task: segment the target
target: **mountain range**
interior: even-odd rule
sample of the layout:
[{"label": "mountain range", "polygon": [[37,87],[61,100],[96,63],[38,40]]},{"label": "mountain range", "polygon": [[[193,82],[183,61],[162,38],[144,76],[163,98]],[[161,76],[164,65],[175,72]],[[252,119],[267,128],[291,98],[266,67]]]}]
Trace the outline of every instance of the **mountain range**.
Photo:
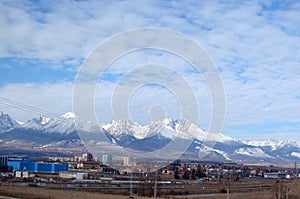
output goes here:
[{"label": "mountain range", "polygon": [[[243,141],[237,140],[223,134],[219,134],[214,136],[208,136],[208,133],[194,124],[186,120],[163,119],[158,121],[153,122],[148,125],[143,125],[127,120],[120,120],[105,124],[100,125],[101,129],[112,143],[124,148],[149,152],[154,151],[163,147],[175,139],[183,140],[190,140],[191,144],[187,149],[183,157],[189,159],[205,161],[230,162],[260,164],[290,164],[296,161],[300,161],[300,142],[291,140],[287,141],[265,140],[251,140]],[[74,113],[69,112],[60,117],[51,118],[43,117],[34,118],[25,122],[18,122],[5,113],[0,112],[0,150],[2,154],[21,154],[41,156],[58,155],[66,156],[80,154],[86,150],[81,140],[75,125],[74,118],[76,117]],[[204,153],[208,155],[199,159],[199,154]]]}]

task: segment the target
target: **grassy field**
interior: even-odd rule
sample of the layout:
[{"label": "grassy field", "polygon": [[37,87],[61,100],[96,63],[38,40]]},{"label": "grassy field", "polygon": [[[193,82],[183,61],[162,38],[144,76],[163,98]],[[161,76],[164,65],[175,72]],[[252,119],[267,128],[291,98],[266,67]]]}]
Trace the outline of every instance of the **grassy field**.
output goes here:
[{"label": "grassy field", "polygon": [[[174,187],[168,187],[160,188],[158,191],[160,198],[192,198],[223,199],[227,198],[234,199],[254,199],[258,198],[263,199],[285,199],[288,192],[289,199],[300,199],[300,180],[289,180],[277,181],[275,180],[259,181],[250,180],[242,183],[224,184],[198,184]],[[121,199],[129,198],[129,190],[110,190],[109,194],[99,193],[102,191],[97,188],[92,190],[86,189],[57,189],[41,187],[15,186],[2,186],[0,188],[0,195],[26,199],[82,199],[86,198],[91,199]],[[146,199],[148,197],[143,197],[135,195],[134,198],[142,198]],[[229,194],[227,194],[227,189],[223,188],[228,186]]]}]

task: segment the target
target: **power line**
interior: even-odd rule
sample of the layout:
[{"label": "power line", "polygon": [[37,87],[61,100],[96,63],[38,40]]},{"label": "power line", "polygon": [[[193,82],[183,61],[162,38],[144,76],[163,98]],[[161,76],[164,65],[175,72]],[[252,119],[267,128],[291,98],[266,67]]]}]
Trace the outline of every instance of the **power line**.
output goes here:
[{"label": "power line", "polygon": [[0,102],[3,104],[7,104],[5,105],[11,106],[20,110],[26,111],[34,114],[38,114],[40,116],[50,117],[53,118],[66,122],[71,122],[63,118],[59,115],[55,113],[51,112],[38,108],[25,104],[9,99],[8,98],[0,97]]},{"label": "power line", "polygon": [[[75,119],[71,121],[66,118],[61,117],[61,115],[38,108],[25,104],[19,102],[6,98],[0,96],[0,103],[6,104],[6,105],[14,107],[21,110],[29,112],[34,114],[38,114],[39,116],[43,116],[48,118],[55,119],[58,121],[71,124],[75,124]],[[77,118],[76,121],[76,126],[83,129],[94,127],[94,124],[90,123],[87,122]]]}]

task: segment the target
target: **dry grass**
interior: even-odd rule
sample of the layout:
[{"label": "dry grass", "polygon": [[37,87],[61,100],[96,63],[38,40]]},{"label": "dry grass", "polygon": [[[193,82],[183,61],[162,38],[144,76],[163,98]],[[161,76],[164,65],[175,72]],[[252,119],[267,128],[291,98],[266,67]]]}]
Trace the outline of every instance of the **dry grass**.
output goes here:
[{"label": "dry grass", "polygon": [[294,181],[288,185],[289,189],[289,198],[292,199],[300,199],[300,181],[299,179]]},{"label": "dry grass", "polygon": [[256,192],[240,193],[234,193],[230,194],[230,199],[242,199],[240,198],[249,199],[274,199],[274,194],[270,192],[264,191],[266,192]]},{"label": "dry grass", "polygon": [[[128,199],[128,196],[105,194],[97,192],[91,192],[71,190],[61,189],[54,189],[38,187],[24,187],[4,186],[0,186],[0,195],[10,196],[25,199],[82,199],[86,198],[93,199]],[[246,189],[240,190],[236,188],[241,188],[246,185],[253,186],[253,181],[246,182],[242,184],[234,184],[234,191],[231,186],[229,199],[241,199],[239,198],[248,199],[254,199],[258,198],[263,199],[278,199],[279,186],[281,191],[281,199],[285,198],[286,189],[286,185],[288,184],[289,192],[289,199],[300,199],[300,180],[287,180],[278,182],[274,181],[266,181],[272,186],[268,189],[264,189],[260,190],[256,189]],[[183,189],[171,187],[174,189],[173,194],[169,191],[172,189],[163,190],[159,190],[159,194],[161,194],[161,198],[189,198],[188,196],[201,193],[204,194],[201,190],[201,185],[191,185],[183,187]],[[221,193],[217,191],[213,192],[209,191],[205,193],[209,196],[201,196],[201,198],[218,199],[226,199],[226,192],[221,192]],[[127,194],[127,191],[115,190],[111,189],[109,193],[118,194]],[[214,188],[223,189],[217,184],[210,184],[212,185],[207,185],[205,190],[210,188]],[[133,198],[142,198],[146,199],[146,197],[140,197],[136,196]],[[177,195],[180,191],[182,195]]]},{"label": "dry grass", "polygon": [[[112,195],[104,194],[93,192],[75,191],[50,189],[38,187],[22,187],[4,186],[0,186],[0,195],[2,195],[20,198],[25,199],[79,199],[86,199],[84,198],[91,199],[126,199],[130,198],[128,196]],[[144,197],[136,197],[136,196],[133,198],[140,198],[147,199]]]}]

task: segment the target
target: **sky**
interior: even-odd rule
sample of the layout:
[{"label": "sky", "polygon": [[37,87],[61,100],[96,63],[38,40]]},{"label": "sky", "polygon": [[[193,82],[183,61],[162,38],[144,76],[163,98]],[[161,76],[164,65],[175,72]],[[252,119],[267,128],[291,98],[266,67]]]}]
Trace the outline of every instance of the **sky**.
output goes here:
[{"label": "sky", "polygon": [[[300,2],[295,1],[157,1],[29,1],[0,0],[0,109],[22,122],[38,115],[37,111],[33,113],[16,106],[17,103],[60,115],[73,110],[73,92],[78,72],[87,58],[95,48],[112,36],[132,29],[152,27],[164,28],[180,32],[198,43],[207,53],[212,60],[222,80],[226,98],[226,116],[222,133],[240,140],[255,139],[300,140],[300,19]],[[157,63],[168,66],[184,77],[195,93],[201,112],[201,126],[207,128],[211,115],[212,103],[204,81],[191,66],[179,57],[164,51],[146,49],[125,55],[113,63],[99,80],[99,84],[95,92],[96,103],[95,108],[101,122],[108,122],[113,119],[109,104],[113,91],[119,80],[133,68],[143,64]],[[129,112],[137,122],[150,122],[151,110],[163,112],[165,116],[175,119],[179,117],[178,100],[172,91],[158,85],[143,85],[135,92],[129,104]]]}]

